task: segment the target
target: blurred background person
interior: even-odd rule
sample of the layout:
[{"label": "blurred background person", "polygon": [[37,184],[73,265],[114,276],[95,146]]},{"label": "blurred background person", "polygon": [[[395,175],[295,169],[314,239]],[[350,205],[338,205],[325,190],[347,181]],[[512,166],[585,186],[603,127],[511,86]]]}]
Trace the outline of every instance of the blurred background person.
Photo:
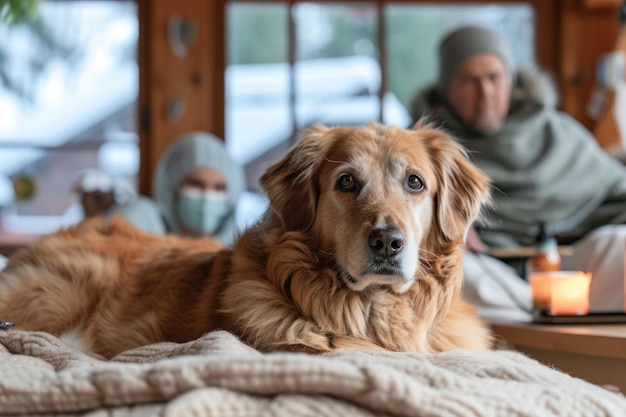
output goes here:
[{"label": "blurred background person", "polygon": [[[130,203],[116,208],[114,214],[119,214],[138,228],[152,233],[161,234],[168,233],[191,237],[200,237],[211,236],[228,246],[232,245],[239,231],[254,221],[253,217],[260,217],[260,211],[264,206],[259,196],[247,198],[244,212],[238,214],[247,185],[243,168],[234,162],[228,153],[222,140],[210,133],[197,131],[183,135],[166,148],[158,161],[153,180],[153,199],[141,196]],[[254,209],[250,209],[250,201],[254,201]]]},{"label": "blurred background person", "polygon": [[161,234],[165,233],[164,223],[159,212],[156,208],[153,201],[147,197],[138,195],[130,182],[122,178],[112,176],[100,169],[91,169],[81,172],[71,188],[78,198],[82,209],[84,218],[90,218],[102,215],[107,220],[120,213],[124,218],[136,227],[145,231]]},{"label": "blurred background person", "polygon": [[132,185],[126,183],[122,180],[116,179],[105,172],[97,169],[90,169],[81,172],[73,185],[72,189],[77,196],[80,202],[84,217],[88,218],[106,214],[113,206],[131,201],[137,197]]},{"label": "blurred background person", "polygon": [[162,217],[165,232],[196,237],[208,235],[213,236],[226,245],[232,245],[237,234],[236,210],[240,199],[246,188],[244,169],[234,162],[227,152],[223,141],[211,134],[204,132],[193,132],[183,136],[174,142],[166,149],[158,162],[153,183],[153,195]]},{"label": "blurred background person", "polygon": [[[497,288],[499,295],[507,291],[524,301],[509,304],[514,308],[529,305],[530,295],[528,285],[517,280],[516,274],[525,279],[528,274],[526,257],[501,258],[517,270],[508,269],[497,260],[483,256],[498,248],[518,248],[526,246],[541,246],[552,240],[572,245],[572,253],[563,257],[560,267],[564,270],[584,270],[593,274],[590,290],[590,312],[624,312],[624,254],[626,231],[626,166],[600,148],[592,134],[568,114],[558,110],[556,90],[542,72],[533,69],[519,70],[515,68],[511,47],[499,32],[477,26],[464,26],[445,35],[439,46],[439,74],[435,84],[418,93],[412,104],[411,114],[416,121],[425,115],[454,135],[468,150],[473,163],[490,177],[493,187],[493,206],[486,211],[486,224],[470,231],[467,245],[469,250],[464,261],[465,275],[465,288]],[[487,298],[484,291],[482,300],[487,307],[493,307],[500,296]]]},{"label": "blurred background person", "polygon": [[415,120],[426,115],[449,131],[468,149],[473,162],[491,178],[494,187],[493,206],[486,214],[487,225],[477,230],[481,240],[490,247],[511,248],[536,244],[547,237],[556,237],[562,243],[573,243],[600,226],[626,223],[626,167],[603,150],[590,132],[568,114],[558,110],[556,90],[544,73],[534,69],[516,70],[511,48],[500,32],[477,26],[466,26],[451,32],[441,41],[439,49],[439,75],[436,84],[418,93],[413,103],[411,114]]}]

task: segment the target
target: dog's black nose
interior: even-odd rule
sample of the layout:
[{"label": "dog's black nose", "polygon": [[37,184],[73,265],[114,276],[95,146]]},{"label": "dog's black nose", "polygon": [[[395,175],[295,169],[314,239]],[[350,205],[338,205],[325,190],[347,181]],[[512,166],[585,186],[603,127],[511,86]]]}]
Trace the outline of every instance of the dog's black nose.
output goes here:
[{"label": "dog's black nose", "polygon": [[370,234],[368,240],[369,246],[376,255],[386,257],[391,257],[401,252],[404,245],[404,240],[402,232],[396,228],[376,228]]}]

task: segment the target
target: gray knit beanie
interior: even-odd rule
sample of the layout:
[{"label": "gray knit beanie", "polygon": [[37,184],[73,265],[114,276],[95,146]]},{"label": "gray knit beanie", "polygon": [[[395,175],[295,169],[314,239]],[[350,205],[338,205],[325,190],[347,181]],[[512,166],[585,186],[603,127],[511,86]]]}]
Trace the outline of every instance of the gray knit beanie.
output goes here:
[{"label": "gray knit beanie", "polygon": [[491,53],[496,55],[501,58],[506,68],[511,79],[513,79],[514,73],[514,61],[510,47],[504,37],[499,33],[495,31],[481,27],[473,26],[465,26],[450,33],[441,41],[439,48],[439,75],[438,86],[439,90],[443,95],[447,92],[448,85],[454,73],[460,64],[466,59],[478,54],[487,53]]}]

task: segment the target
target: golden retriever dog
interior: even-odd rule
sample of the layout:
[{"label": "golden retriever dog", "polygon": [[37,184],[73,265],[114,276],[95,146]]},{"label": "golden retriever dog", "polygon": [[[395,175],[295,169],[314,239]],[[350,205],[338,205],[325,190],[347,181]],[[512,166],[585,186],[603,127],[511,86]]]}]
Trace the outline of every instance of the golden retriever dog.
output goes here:
[{"label": "golden retriever dog", "polygon": [[489,350],[493,336],[460,294],[465,233],[489,198],[489,181],[468,160],[464,151],[449,135],[422,123],[410,130],[371,124],[358,127],[312,127],[304,132],[299,142],[259,180],[272,206],[258,224],[243,233],[232,248],[223,248],[214,240],[151,235],[137,230],[119,218],[109,223],[91,220],[46,236],[13,256],[0,276],[0,320],[14,322],[17,329],[45,331],[58,336],[82,350],[110,358],[127,349],[161,341],[186,342],[215,329],[226,329],[261,351],[286,350],[325,353],[342,349],[381,350],[433,353],[458,348]]}]

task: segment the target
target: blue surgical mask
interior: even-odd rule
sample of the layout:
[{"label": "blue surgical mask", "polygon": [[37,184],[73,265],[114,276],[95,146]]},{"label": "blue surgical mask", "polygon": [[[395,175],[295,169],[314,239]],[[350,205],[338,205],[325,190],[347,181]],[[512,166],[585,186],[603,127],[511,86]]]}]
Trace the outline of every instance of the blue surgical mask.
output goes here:
[{"label": "blue surgical mask", "polygon": [[183,226],[189,231],[196,235],[214,235],[219,229],[224,219],[231,213],[233,209],[232,205],[228,199],[226,192],[212,191],[207,191],[196,188],[185,187],[180,190],[177,205],[178,218]]}]

